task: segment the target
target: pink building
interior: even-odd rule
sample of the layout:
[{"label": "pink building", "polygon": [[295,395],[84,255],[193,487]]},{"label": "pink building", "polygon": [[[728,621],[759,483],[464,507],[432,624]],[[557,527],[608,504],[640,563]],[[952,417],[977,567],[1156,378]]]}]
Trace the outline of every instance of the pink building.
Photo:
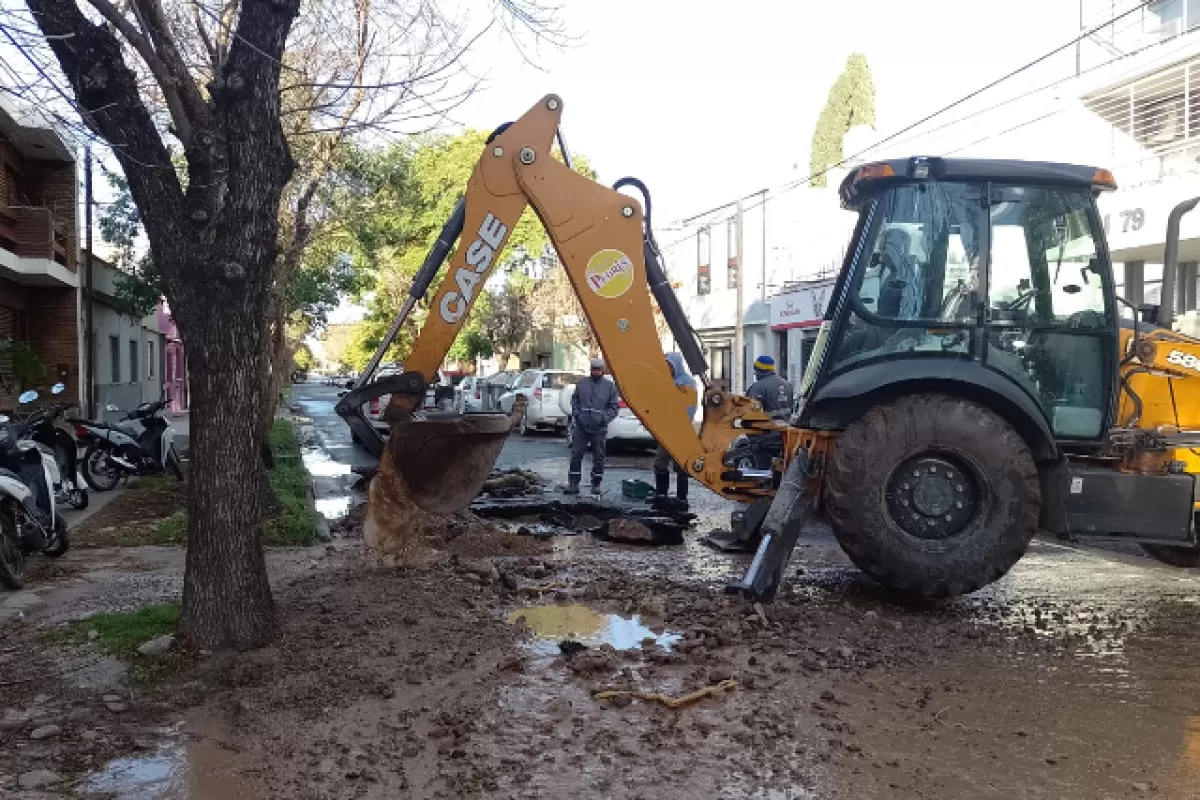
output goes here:
[{"label": "pink building", "polygon": [[163,298],[157,312],[159,319],[159,329],[165,332],[166,340],[164,348],[164,381],[170,410],[175,413],[183,413],[189,409],[189,397],[186,359],[183,346],[176,326],[171,316],[167,302]]}]

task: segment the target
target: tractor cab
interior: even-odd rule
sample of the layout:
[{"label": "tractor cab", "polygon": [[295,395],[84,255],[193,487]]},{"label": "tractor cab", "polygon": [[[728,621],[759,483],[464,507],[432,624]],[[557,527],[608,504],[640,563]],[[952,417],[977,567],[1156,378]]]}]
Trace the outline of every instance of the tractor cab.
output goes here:
[{"label": "tractor cab", "polygon": [[938,391],[969,398],[995,410],[1029,442],[1036,460],[1052,459],[1061,450],[1098,448],[1112,423],[1115,401],[1119,317],[1110,262],[1095,197],[1116,187],[1108,170],[1054,163],[916,157],[864,165],[850,172],[839,189],[843,207],[858,212],[858,224],[815,348],[801,384],[801,425],[818,429],[843,429],[869,408],[914,391]]}]

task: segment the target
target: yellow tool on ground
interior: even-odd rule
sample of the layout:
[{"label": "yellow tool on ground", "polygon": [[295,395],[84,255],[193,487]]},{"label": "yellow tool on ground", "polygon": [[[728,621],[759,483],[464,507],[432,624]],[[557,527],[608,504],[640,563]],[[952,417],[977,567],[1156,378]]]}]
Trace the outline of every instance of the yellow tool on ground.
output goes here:
[{"label": "yellow tool on ground", "polygon": [[[1116,187],[1107,170],[1053,163],[917,157],[862,165],[848,175],[840,189],[843,206],[860,217],[801,383],[798,406],[790,421],[772,419],[757,403],[710,385],[705,357],[665,274],[652,230],[649,192],[638,180],[622,179],[610,189],[574,172],[560,130],[561,100],[552,94],[489,139],[460,202],[413,284],[409,299],[358,384],[338,405],[338,411],[382,459],[373,487],[369,522],[380,541],[412,529],[411,514],[447,513],[465,508],[487,478],[513,421],[501,414],[446,415],[419,411],[422,399],[526,206],[532,206],[549,234],[625,402],[688,474],[722,496],[751,504],[737,519],[746,541],[761,540],[749,572],[730,588],[764,601],[774,597],[801,527],[816,514],[827,515],[842,547],[859,567],[886,586],[925,596],[950,596],[976,590],[1000,577],[1021,557],[1039,526],[1058,535],[1134,540],[1171,563],[1200,565],[1195,526],[1195,477],[1200,465],[1200,341],[1171,330],[1180,220],[1200,199],[1183,202],[1171,214],[1166,235],[1162,305],[1136,313],[1153,316],[1158,325],[1122,320],[1096,195]],[[458,243],[402,374],[370,380],[406,318]],[[695,392],[672,383],[651,305],[657,303],[690,370],[704,382],[703,422],[698,435],[687,419]],[[737,469],[723,461],[735,437],[781,431],[784,452],[772,470]],[[394,426],[386,444],[361,413],[362,404],[390,393],[386,417]],[[639,190],[646,207],[619,189]],[[563,162],[550,153],[557,135]]]}]

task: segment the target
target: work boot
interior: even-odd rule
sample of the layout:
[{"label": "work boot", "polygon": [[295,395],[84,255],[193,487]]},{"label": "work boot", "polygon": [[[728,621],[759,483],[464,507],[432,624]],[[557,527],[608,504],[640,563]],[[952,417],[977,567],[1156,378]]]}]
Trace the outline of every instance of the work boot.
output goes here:
[{"label": "work boot", "polygon": [[578,495],[580,491],[579,484],[578,482],[569,482],[567,486],[563,489],[563,493],[567,495]]},{"label": "work boot", "polygon": [[662,508],[669,495],[670,472],[655,472],[655,489],[654,496],[651,501],[652,507],[656,509]]},{"label": "work boot", "polygon": [[677,506],[680,511],[687,512],[689,508],[687,497],[688,493],[688,486],[689,482],[686,476],[682,474],[676,474],[677,485],[676,492]]}]

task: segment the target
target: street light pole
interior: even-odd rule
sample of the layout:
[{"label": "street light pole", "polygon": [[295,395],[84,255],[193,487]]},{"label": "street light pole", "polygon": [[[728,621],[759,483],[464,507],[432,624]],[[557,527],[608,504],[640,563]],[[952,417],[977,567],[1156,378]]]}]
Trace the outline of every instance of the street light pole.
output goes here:
[{"label": "street light pole", "polygon": [[96,418],[95,397],[95,383],[93,311],[93,160],[90,141],[85,146],[85,244],[84,285],[84,326],[85,332],[84,355],[84,377],[83,398],[88,419]]}]

